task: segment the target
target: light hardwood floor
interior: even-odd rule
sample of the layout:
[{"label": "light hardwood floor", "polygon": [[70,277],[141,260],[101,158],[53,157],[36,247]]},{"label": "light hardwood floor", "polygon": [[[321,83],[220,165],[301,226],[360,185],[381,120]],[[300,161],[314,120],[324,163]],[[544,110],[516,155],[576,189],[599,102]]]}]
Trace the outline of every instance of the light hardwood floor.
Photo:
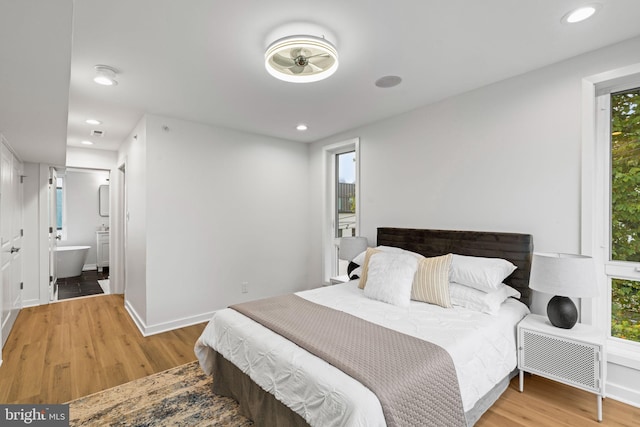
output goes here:
[{"label": "light hardwood floor", "polygon": [[0,369],[0,403],[61,403],[105,389],[195,360],[193,349],[195,342],[206,325],[201,324],[147,337],[142,336],[124,308],[123,295],[102,295],[98,296],[73,299],[47,305],[22,309],[3,349],[3,363]]},{"label": "light hardwood floor", "polygon": [[540,377],[526,374],[525,378],[524,393],[520,393],[518,387],[518,377],[513,379],[509,387],[499,399],[483,416],[474,426],[479,427],[550,427],[573,426],[585,427],[590,426],[640,426],[640,408],[636,408],[611,399],[603,399],[603,419],[601,423],[597,422],[596,396],[591,393],[581,390]]},{"label": "light hardwood floor", "polygon": [[[66,301],[22,310],[3,351],[4,361],[0,369],[0,403],[61,403],[194,360],[193,345],[205,326],[201,324],[145,338],[140,334],[123,307],[124,303],[121,295],[107,295]],[[606,398],[603,404],[604,422],[596,422],[596,397],[592,394],[535,376],[526,376],[524,393],[519,393],[517,378],[513,380],[509,388],[478,422],[476,427],[640,426],[640,409]]]}]

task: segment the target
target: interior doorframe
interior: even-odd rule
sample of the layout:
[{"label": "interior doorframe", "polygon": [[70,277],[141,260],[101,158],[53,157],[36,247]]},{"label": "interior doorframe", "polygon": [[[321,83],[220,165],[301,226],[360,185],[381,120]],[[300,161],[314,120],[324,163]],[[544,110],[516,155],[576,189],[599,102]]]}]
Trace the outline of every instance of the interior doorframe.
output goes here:
[{"label": "interior doorframe", "polygon": [[56,250],[58,237],[57,224],[57,171],[55,167],[49,167],[48,190],[47,192],[49,197],[48,203],[49,207],[48,218],[49,216],[48,229],[48,242],[49,259],[48,274],[48,288],[49,302],[54,302],[57,298],[57,277]]},{"label": "interior doorframe", "polygon": [[124,294],[126,291],[127,253],[127,192],[126,179],[127,159],[126,157],[117,163],[117,169],[112,170],[111,177],[113,187],[110,193],[110,215],[112,215],[111,230],[110,261],[110,277],[112,293]]},{"label": "interior doorframe", "polygon": [[39,229],[43,232],[38,232],[39,264],[39,303],[42,305],[49,304],[49,237],[48,233],[49,221],[49,208],[48,191],[43,191],[43,189],[48,189],[48,182],[50,171],[50,166],[46,164],[39,164],[38,182],[40,191],[38,191],[39,204],[38,202]]}]

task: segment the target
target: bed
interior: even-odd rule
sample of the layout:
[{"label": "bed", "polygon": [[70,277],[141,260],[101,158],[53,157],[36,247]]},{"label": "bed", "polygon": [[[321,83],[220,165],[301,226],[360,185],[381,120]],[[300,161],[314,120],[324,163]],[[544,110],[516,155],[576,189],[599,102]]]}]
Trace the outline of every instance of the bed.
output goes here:
[{"label": "bed", "polygon": [[[515,372],[517,362],[515,325],[529,312],[530,294],[528,283],[533,247],[532,235],[512,233],[392,228],[378,228],[377,246],[398,248],[430,258],[450,254],[477,259],[499,259],[507,261],[517,268],[501,281],[519,293],[520,299],[506,298],[492,314],[457,305],[450,308],[411,300],[408,306],[402,307],[365,297],[357,279],[341,285],[329,286],[295,294],[306,303],[329,307],[340,312],[406,335],[431,342],[445,349],[452,359],[459,387],[465,425],[473,425],[504,391]],[[242,413],[259,425],[389,426],[387,408],[372,390],[336,367],[342,365],[328,362],[246,316],[236,309],[227,308],[216,313],[196,344],[195,351],[201,366],[207,373],[213,375],[215,393],[235,398],[240,404]],[[299,315],[306,318],[304,310]]]}]

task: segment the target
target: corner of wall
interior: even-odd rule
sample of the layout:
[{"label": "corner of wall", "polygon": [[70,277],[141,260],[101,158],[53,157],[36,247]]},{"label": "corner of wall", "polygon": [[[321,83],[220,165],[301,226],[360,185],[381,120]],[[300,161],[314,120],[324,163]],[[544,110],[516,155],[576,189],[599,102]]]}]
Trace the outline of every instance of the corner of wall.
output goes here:
[{"label": "corner of wall", "polygon": [[214,311],[161,323],[153,325],[147,325],[129,302],[125,300],[125,308],[141,333],[145,337],[173,330],[190,326],[209,321],[216,311]]}]

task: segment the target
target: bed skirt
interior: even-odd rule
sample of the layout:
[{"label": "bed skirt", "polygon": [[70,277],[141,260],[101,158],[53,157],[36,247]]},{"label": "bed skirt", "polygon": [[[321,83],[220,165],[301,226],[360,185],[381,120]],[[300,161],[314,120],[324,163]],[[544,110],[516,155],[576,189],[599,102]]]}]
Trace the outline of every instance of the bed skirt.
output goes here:
[{"label": "bed skirt", "polygon": [[[209,349],[214,361],[213,366],[213,390],[216,394],[232,398],[240,404],[240,413],[253,421],[256,426],[302,427],[310,425],[301,416],[276,399],[272,394],[264,390],[254,382],[251,378],[213,349]],[[517,368],[497,384],[483,397],[479,400],[473,408],[465,413],[468,427],[473,426],[479,419],[495,402],[507,388],[511,380],[517,373]]]},{"label": "bed skirt", "polygon": [[239,402],[241,414],[253,421],[256,426],[300,427],[309,425],[301,416],[276,399],[272,394],[264,390],[254,382],[238,368],[217,352],[210,350],[214,353],[213,374],[213,390],[216,394],[232,398]]}]

